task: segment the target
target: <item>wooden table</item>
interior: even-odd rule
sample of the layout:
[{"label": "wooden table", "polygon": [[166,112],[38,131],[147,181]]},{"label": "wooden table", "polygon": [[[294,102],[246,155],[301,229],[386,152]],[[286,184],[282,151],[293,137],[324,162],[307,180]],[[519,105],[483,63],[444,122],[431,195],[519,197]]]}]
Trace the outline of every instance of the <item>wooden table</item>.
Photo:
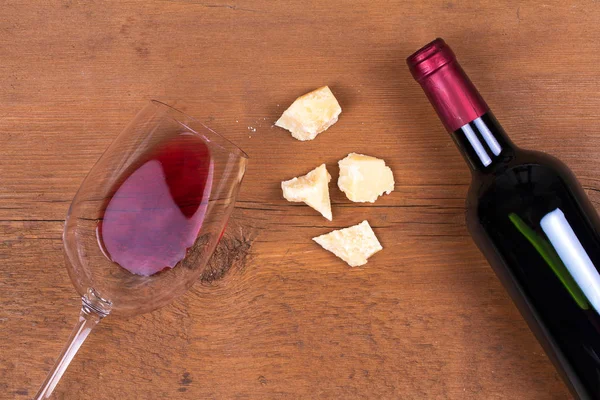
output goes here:
[{"label": "wooden table", "polygon": [[[64,269],[61,236],[64,217],[80,182],[113,138],[151,97],[174,103],[246,149],[251,161],[232,223],[217,255],[221,270],[216,279],[197,283],[188,294],[157,312],[125,320],[107,318],[88,339],[56,390],[58,399],[264,399],[271,398],[394,399],[569,399],[567,390],[495,276],[470,239],[463,220],[465,195],[470,181],[468,169],[404,64],[404,57],[438,35],[446,39],[513,139],[520,145],[550,152],[565,161],[576,173],[596,204],[600,204],[599,122],[600,4],[593,1],[529,2],[491,1],[332,2],[134,1],[7,1],[2,2],[0,21],[0,398],[31,399],[58,354],[76,319],[79,300]],[[373,205],[350,203],[332,183],[333,222],[329,223],[308,207],[283,200],[278,182],[306,172],[324,161],[336,180],[336,161],[353,151],[381,157],[394,169],[396,190]],[[324,84],[330,85],[344,109],[339,122],[313,142],[300,143],[272,124],[295,97]],[[314,236],[356,223],[368,218],[385,248],[363,268],[351,268],[309,240]]]}]

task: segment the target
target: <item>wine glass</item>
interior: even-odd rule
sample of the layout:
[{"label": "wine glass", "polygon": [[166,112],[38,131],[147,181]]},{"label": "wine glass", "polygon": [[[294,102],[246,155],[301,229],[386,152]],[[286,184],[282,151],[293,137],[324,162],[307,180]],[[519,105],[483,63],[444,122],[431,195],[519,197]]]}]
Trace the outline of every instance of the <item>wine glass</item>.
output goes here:
[{"label": "wine glass", "polygon": [[99,321],[110,314],[129,316],[149,312],[165,305],[190,288],[204,270],[209,259],[223,233],[244,174],[248,158],[242,150],[198,121],[161,102],[151,101],[118,136],[91,170],[74,197],[67,215],[63,236],[66,264],[71,280],[83,300],[79,319],[66,345],[35,398],[40,399],[48,398],[83,342]]}]

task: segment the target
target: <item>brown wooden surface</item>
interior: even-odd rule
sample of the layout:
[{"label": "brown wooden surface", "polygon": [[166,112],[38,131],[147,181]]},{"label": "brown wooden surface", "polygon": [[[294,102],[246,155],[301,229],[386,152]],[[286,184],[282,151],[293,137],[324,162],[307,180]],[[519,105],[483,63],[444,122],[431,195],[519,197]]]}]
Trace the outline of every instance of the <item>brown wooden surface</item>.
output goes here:
[{"label": "brown wooden surface", "polygon": [[[245,148],[252,159],[231,227],[218,257],[223,269],[215,280],[199,283],[186,295],[158,312],[125,320],[107,318],[89,338],[57,389],[58,399],[263,399],[268,398],[397,399],[566,399],[570,395],[465,229],[463,200],[470,180],[468,170],[403,61],[407,55],[438,35],[447,40],[516,143],[557,155],[575,171],[595,203],[600,205],[599,123],[600,3],[593,1],[515,1],[299,2],[195,0],[163,1],[1,1],[0,11],[0,398],[25,400],[34,394],[64,343],[76,319],[79,302],[63,264],[61,229],[70,202],[86,173],[118,132],[151,97],[172,102]],[[332,184],[334,222],[327,222],[309,207],[283,201],[278,182],[306,172],[324,161],[336,180],[336,161],[352,151],[383,157],[395,171],[396,191],[371,206],[350,203]],[[344,109],[339,122],[312,142],[300,143],[272,124],[295,97],[324,84],[330,85]],[[368,218],[385,248],[363,268],[352,269],[310,241],[312,237]]]}]

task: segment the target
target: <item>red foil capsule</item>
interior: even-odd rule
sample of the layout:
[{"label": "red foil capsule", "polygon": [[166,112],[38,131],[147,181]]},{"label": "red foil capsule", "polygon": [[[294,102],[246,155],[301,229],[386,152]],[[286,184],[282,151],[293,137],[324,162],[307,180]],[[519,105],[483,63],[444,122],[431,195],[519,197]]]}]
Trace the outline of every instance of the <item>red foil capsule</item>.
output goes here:
[{"label": "red foil capsule", "polygon": [[407,58],[407,63],[414,78],[421,86],[447,130],[453,132],[481,116],[490,109],[482,98],[457,61],[455,55],[443,39],[439,38],[425,46]]}]

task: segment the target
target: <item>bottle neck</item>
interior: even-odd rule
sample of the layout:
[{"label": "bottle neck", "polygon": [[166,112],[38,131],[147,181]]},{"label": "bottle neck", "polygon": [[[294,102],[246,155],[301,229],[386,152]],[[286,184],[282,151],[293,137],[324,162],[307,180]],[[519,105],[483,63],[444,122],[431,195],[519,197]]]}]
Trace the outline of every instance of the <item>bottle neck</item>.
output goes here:
[{"label": "bottle neck", "polygon": [[451,134],[457,146],[473,172],[483,173],[487,173],[495,170],[498,165],[505,163],[507,159],[513,154],[514,146],[492,113],[489,111],[479,117],[457,129]]},{"label": "bottle neck", "polygon": [[445,127],[452,136],[473,171],[486,172],[492,171],[502,160],[506,160],[506,155],[512,152],[512,144],[473,84],[463,70],[449,46],[441,39],[437,39],[416,52],[407,59],[407,63],[413,76],[421,86]]}]

